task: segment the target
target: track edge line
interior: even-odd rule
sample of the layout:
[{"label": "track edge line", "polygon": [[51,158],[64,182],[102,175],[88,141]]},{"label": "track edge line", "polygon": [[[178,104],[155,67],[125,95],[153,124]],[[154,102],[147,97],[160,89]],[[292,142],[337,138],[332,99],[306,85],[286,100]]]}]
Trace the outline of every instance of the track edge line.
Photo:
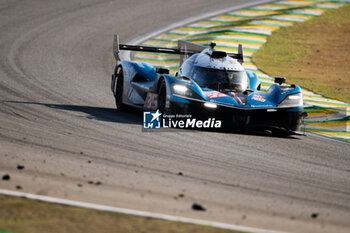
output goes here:
[{"label": "track edge line", "polygon": [[223,223],[190,218],[151,212],[146,211],[142,211],[124,208],[115,207],[104,205],[90,203],[59,198],[47,196],[28,193],[8,190],[0,189],[0,194],[8,196],[16,197],[25,198],[32,200],[41,201],[49,203],[58,204],[76,207],[110,212],[130,215],[142,217],[148,217],[158,219],[199,225],[231,230],[242,231],[254,233],[282,233],[282,232],[263,229],[256,228],[237,225]]}]

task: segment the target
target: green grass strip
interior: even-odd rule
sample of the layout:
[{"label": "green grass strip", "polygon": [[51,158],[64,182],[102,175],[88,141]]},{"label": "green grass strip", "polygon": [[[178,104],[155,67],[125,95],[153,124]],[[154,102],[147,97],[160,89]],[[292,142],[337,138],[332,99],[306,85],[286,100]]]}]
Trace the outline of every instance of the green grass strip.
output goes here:
[{"label": "green grass strip", "polygon": [[0,233],[12,233],[16,232],[35,233],[61,233],[65,232],[74,233],[100,233],[121,232],[125,233],[144,232],[171,233],[240,233],[237,231],[227,230],[212,227],[157,219],[146,217],[141,217],[123,214],[88,209],[37,201],[22,198],[0,195],[0,229],[7,229],[5,230],[0,230]]},{"label": "green grass strip", "polygon": [[269,36],[265,34],[264,34],[249,32],[240,32],[242,31],[233,32],[226,30],[220,30],[216,31],[203,33],[199,33],[195,35],[189,35],[188,33],[184,33],[174,32],[172,31],[168,33],[163,34],[163,35],[176,36],[188,36],[189,38],[195,36],[202,36],[219,35],[223,35],[235,34],[245,36],[255,36],[264,37],[265,39]]},{"label": "green grass strip", "polygon": [[[193,39],[189,38],[187,41],[191,42],[195,42],[204,40],[210,41],[215,40],[219,40],[225,42],[247,43],[258,45],[260,45],[264,44],[264,42],[245,39],[234,39],[224,38],[220,38],[213,36],[211,37],[200,37]],[[146,43],[157,42],[162,42],[173,43],[176,41],[174,40],[164,39],[154,38],[156,39],[151,39],[146,41]]]}]

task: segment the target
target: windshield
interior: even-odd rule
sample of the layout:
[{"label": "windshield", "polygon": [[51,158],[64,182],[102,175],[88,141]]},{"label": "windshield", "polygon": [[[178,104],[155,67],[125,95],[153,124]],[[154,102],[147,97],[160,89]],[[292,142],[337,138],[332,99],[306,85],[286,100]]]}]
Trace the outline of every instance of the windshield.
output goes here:
[{"label": "windshield", "polygon": [[192,79],[201,87],[206,87],[211,89],[220,90],[224,90],[228,89],[230,90],[234,90],[238,92],[245,91],[248,86],[248,78],[245,71],[229,71],[214,69],[207,68],[196,66],[194,66],[193,74]]}]

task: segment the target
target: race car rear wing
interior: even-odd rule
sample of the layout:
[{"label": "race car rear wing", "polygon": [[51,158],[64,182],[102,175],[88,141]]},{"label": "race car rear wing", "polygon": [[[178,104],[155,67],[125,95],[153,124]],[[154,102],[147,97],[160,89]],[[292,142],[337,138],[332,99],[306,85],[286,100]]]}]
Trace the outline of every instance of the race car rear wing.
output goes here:
[{"label": "race car rear wing", "polygon": [[[114,36],[113,52],[116,60],[119,61],[120,59],[119,54],[120,50],[124,50],[144,52],[162,53],[173,54],[177,54],[181,55],[180,58],[180,65],[190,56],[196,53],[200,53],[200,52],[207,47],[203,46],[189,42],[181,40],[178,41],[178,49],[155,47],[153,47],[136,45],[132,45],[120,44],[119,41],[119,37],[116,33]],[[244,62],[242,45],[240,44],[239,43],[238,49],[238,53],[227,53],[227,55],[233,58],[238,60],[241,64],[242,63]]]}]

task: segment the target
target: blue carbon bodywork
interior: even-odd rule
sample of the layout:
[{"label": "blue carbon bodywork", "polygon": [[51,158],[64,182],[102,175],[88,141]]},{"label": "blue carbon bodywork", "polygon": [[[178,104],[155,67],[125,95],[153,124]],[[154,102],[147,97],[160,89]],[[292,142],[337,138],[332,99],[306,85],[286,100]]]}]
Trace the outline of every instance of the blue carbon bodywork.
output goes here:
[{"label": "blue carbon bodywork", "polygon": [[[224,105],[231,107],[245,109],[268,108],[278,108],[278,106],[287,96],[292,95],[297,93],[301,93],[301,88],[296,85],[283,91],[279,85],[275,84],[270,87],[267,92],[261,91],[253,90],[249,92],[244,96],[238,96],[222,93],[209,89],[199,87],[196,83],[190,83],[183,81],[179,80],[174,77],[168,75],[164,77],[167,83],[167,90],[170,95],[171,100],[180,102],[184,103],[188,103],[190,98],[193,101],[197,100],[200,101],[212,102],[217,104]],[[197,93],[196,97],[193,97],[193,95],[180,95],[173,92],[171,86],[175,84],[183,85],[187,87],[189,93]],[[304,108],[300,107],[291,108],[291,110],[296,111],[300,111]],[[221,97],[208,97],[212,93],[213,93]],[[261,83],[255,82],[253,83],[254,88]],[[239,99],[244,99],[243,103],[240,102]]]},{"label": "blue carbon bodywork", "polygon": [[[122,104],[131,106],[142,109],[146,106],[155,106],[163,109],[164,112],[191,113],[198,114],[203,117],[207,114],[214,114],[213,117],[222,117],[229,121],[234,125],[238,126],[249,125],[262,125],[281,128],[291,131],[295,131],[299,128],[303,114],[302,97],[302,91],[300,87],[296,85],[274,84],[266,91],[260,91],[260,81],[256,73],[250,71],[246,71],[240,63],[227,56],[222,58],[223,53],[214,53],[213,50],[203,50],[201,53],[193,55],[183,63],[176,76],[170,75],[167,69],[156,69],[151,65],[145,62],[127,61],[117,61],[115,73],[112,77],[112,90],[116,98],[116,70],[122,70],[122,76],[118,74],[118,80],[123,77],[122,88]],[[217,86],[203,87],[208,84],[199,84],[207,73],[202,73],[194,78],[193,73],[195,73],[193,67],[202,67],[206,69],[222,70],[232,72],[243,72],[244,84],[244,88],[236,89],[231,87],[224,89],[219,81]],[[215,54],[210,57],[210,51]],[[151,105],[145,104],[149,102],[151,98]],[[154,105],[154,98],[158,103]],[[159,106],[159,102],[165,103]],[[205,66],[208,62],[209,68]],[[146,107],[148,110],[152,107]]]},{"label": "blue carbon bodywork", "polygon": [[[221,93],[217,91],[205,88],[202,88],[196,84],[193,80],[189,81],[183,80],[168,74],[158,74],[152,65],[144,62],[124,61],[120,62],[120,64],[123,68],[124,76],[124,82],[125,98],[126,100],[134,77],[141,76],[146,79],[142,82],[137,82],[146,88],[153,87],[156,92],[156,84],[162,79],[166,82],[167,92],[167,98],[171,101],[183,103],[190,103],[191,101],[208,102],[212,102],[221,105],[225,105],[229,107],[244,109],[269,108],[278,108],[278,106],[286,97],[297,93],[301,93],[301,88],[295,84],[289,88],[281,89],[281,85],[274,84],[269,88],[267,92],[257,90],[260,82],[257,76],[254,72],[248,71],[246,72],[249,79],[249,89],[245,95],[238,96],[230,93]],[[175,93],[172,87],[175,84],[187,86],[188,90],[188,94],[182,95]],[[291,111],[301,111],[303,107],[290,108]]]}]

